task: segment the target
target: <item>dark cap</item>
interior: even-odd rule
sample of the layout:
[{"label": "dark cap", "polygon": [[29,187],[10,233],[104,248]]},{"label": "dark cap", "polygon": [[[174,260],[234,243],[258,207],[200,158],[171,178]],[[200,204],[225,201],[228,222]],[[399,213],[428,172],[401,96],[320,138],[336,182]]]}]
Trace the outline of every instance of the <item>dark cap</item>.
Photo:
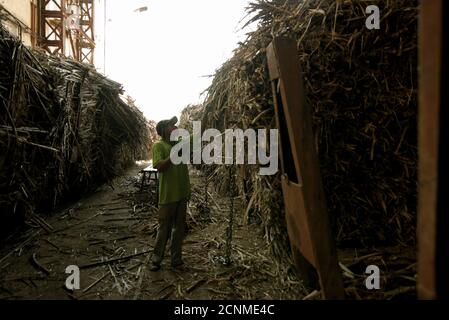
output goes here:
[{"label": "dark cap", "polygon": [[157,133],[160,135],[162,134],[163,129],[169,126],[173,126],[174,125],[178,122],[178,118],[175,116],[170,119],[166,120],[161,120],[161,121],[157,123],[156,128]]}]

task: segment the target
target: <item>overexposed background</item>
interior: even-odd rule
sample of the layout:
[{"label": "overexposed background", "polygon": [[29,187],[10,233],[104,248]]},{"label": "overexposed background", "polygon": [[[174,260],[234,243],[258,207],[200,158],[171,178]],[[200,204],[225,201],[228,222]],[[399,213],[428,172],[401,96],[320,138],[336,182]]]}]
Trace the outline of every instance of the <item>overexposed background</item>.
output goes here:
[{"label": "overexposed background", "polygon": [[100,41],[105,43],[105,47],[98,46],[96,52],[96,64],[99,70],[114,80],[123,84],[126,91],[136,102],[147,118],[157,121],[179,115],[183,108],[189,104],[200,102],[203,97],[199,95],[210,85],[214,71],[231,56],[238,43],[246,38],[245,34],[254,28],[253,26],[241,30],[246,20],[245,8],[250,0],[106,0],[105,12],[96,13],[107,17],[96,31]]}]

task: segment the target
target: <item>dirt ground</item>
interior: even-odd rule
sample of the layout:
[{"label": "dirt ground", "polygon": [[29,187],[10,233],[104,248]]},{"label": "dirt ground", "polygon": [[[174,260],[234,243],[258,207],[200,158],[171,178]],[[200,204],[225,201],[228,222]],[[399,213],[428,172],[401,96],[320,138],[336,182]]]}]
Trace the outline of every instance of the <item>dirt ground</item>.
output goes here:
[{"label": "dirt ground", "polygon": [[[269,252],[269,245],[263,237],[263,231],[258,226],[244,223],[237,198],[233,202],[235,210],[230,255],[227,254],[227,231],[229,227],[231,204],[230,198],[218,195],[210,184],[206,187],[205,179],[199,172],[191,168],[192,198],[188,205],[187,230],[183,251],[185,266],[174,270],[170,265],[169,243],[160,272],[151,272],[148,268],[157,231],[157,209],[155,205],[155,188],[152,184],[141,187],[141,169],[148,165],[144,163],[133,167],[111,184],[99,188],[95,193],[60,211],[28,221],[26,229],[12,235],[0,248],[0,299],[146,299],[150,300],[167,299],[236,299],[296,299],[319,299],[317,292],[306,292],[296,274],[274,262]],[[360,300],[369,299],[416,299],[416,251],[414,247],[401,246],[387,248],[347,249],[338,251],[347,298]],[[366,269],[368,265],[377,265],[381,271],[381,290],[368,290],[365,285]],[[67,277],[66,266],[77,265],[80,270],[80,289],[70,291],[65,285]],[[232,264],[225,264],[230,256]]]},{"label": "dirt ground", "polygon": [[[226,265],[226,231],[229,223],[230,200],[215,193],[212,186],[205,188],[204,178],[196,170],[190,169],[192,186],[197,194],[204,192],[203,197],[194,196],[189,204],[187,223],[188,232],[184,242],[184,267],[177,269],[170,268],[169,245],[160,272],[149,271],[149,262],[157,231],[157,209],[154,202],[154,189],[152,185],[146,186],[141,190],[139,171],[147,164],[141,164],[133,167],[110,185],[99,188],[95,193],[64,210],[29,222],[26,230],[11,237],[0,247],[0,299],[227,299],[300,299],[305,295],[299,281],[281,271],[269,254],[269,246],[256,226],[242,223],[240,215],[235,214],[230,265]],[[66,279],[71,275],[65,272],[68,265],[78,266],[80,270],[80,290],[70,290],[65,287]]]}]

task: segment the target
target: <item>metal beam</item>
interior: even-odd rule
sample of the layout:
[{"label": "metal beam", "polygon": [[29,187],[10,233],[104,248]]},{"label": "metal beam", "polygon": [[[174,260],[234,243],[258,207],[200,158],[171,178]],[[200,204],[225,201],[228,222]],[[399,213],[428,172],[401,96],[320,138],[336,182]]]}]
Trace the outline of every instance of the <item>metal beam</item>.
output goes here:
[{"label": "metal beam", "polygon": [[319,167],[319,160],[315,149],[312,128],[312,114],[306,102],[301,68],[296,47],[295,40],[281,37],[274,39],[267,49],[268,66],[273,93],[277,124],[280,131],[281,152],[282,188],[286,214],[287,228],[292,249],[293,260],[301,275],[311,286],[315,286],[316,274],[324,299],[341,299],[345,297],[341,273],[338,263],[337,253],[331,232]]},{"label": "metal beam", "polygon": [[[40,25],[38,45],[46,50],[50,53],[57,53],[64,54],[64,38],[65,36],[64,19],[62,8],[64,8],[64,0],[41,0],[39,13]],[[54,5],[56,9],[52,7]]]},{"label": "metal beam", "polygon": [[80,61],[88,63],[93,64],[94,60],[94,50],[95,46],[94,33],[94,2],[91,0],[80,0],[81,12],[79,31],[80,37],[79,49],[79,53]]},{"label": "metal beam", "polygon": [[[94,2],[91,0],[81,0],[72,3],[78,3],[80,11],[80,22],[78,27],[70,30],[65,24],[70,15],[66,13],[66,4],[72,2],[64,0],[40,0],[39,21],[40,19],[40,38],[39,45],[51,53],[58,53],[71,56],[75,59],[82,62],[93,64],[94,60],[94,51],[95,47],[94,34]],[[65,46],[68,42],[69,46]]]}]

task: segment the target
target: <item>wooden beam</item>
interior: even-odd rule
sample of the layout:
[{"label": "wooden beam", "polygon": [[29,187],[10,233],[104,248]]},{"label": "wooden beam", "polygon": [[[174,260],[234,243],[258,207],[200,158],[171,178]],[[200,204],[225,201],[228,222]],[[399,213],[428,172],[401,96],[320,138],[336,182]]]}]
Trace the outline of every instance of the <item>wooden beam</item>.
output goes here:
[{"label": "wooden beam", "polygon": [[447,201],[447,195],[443,194],[443,184],[447,184],[446,179],[440,179],[446,171],[448,160],[441,152],[443,145],[442,137],[447,137],[447,123],[449,98],[447,88],[449,55],[447,42],[442,41],[449,36],[449,23],[447,19],[449,15],[449,5],[447,1],[439,0],[422,0],[421,5],[419,35],[419,113],[418,136],[419,159],[418,214],[418,294],[421,299],[449,298],[449,261],[449,219]]}]

